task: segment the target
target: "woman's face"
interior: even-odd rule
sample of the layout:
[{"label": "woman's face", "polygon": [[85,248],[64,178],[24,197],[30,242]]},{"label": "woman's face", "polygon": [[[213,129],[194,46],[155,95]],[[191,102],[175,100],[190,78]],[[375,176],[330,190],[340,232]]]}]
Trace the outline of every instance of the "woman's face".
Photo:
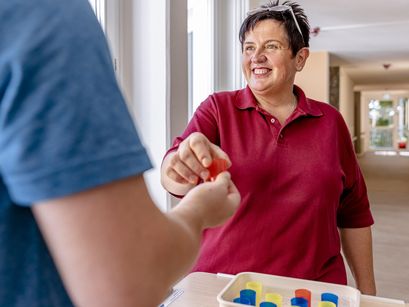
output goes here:
[{"label": "woman's face", "polygon": [[284,26],[279,21],[268,19],[258,22],[254,29],[246,33],[243,44],[242,63],[242,69],[248,84],[254,93],[263,96],[279,93],[286,90],[292,90],[295,74],[299,66],[297,66],[297,56],[293,57]]}]

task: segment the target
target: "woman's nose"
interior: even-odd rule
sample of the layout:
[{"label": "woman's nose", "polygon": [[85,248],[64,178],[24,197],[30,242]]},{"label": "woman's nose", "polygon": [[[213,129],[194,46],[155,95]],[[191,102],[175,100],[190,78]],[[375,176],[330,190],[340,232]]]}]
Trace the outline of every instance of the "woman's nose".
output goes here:
[{"label": "woman's nose", "polygon": [[266,57],[263,52],[259,49],[257,50],[256,50],[251,59],[252,62],[255,63],[261,63],[265,62],[267,58]]}]

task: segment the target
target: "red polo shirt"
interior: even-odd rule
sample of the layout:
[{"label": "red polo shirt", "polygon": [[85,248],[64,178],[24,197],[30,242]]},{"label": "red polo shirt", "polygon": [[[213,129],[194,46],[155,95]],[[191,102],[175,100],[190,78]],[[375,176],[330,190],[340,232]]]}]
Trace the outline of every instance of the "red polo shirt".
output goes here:
[{"label": "red polo shirt", "polygon": [[234,274],[244,271],[258,272],[344,284],[346,283],[346,273],[340,250],[338,227],[351,228],[367,227],[373,224],[365,184],[353,148],[349,132],[340,113],[330,105],[306,98],[302,90],[295,86],[294,91],[298,98],[298,107],[283,125],[275,118],[257,106],[256,101],[249,87],[237,91],[216,93],[210,96],[200,105],[182,136],[177,138],[169,151],[175,150],[182,140],[195,131],[202,132],[212,142],[220,146],[229,156],[232,162],[231,175],[242,196],[240,209],[224,226],[205,231],[199,257],[193,271],[220,272]]}]

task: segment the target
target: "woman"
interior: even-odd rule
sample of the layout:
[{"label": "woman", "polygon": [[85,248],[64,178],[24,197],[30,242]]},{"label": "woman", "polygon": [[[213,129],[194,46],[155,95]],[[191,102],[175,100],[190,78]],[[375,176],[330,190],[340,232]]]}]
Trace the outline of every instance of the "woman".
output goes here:
[{"label": "woman", "polygon": [[182,196],[200,181],[208,177],[207,169],[213,158],[223,158],[228,161],[229,169],[242,197],[240,208],[229,222],[222,227],[207,230],[204,235],[199,258],[194,271],[221,272],[235,274],[242,271],[252,271],[343,284],[347,283],[345,268],[341,254],[341,245],[358,287],[365,294],[375,294],[375,284],[373,275],[371,227],[373,223],[364,181],[356,159],[348,130],[340,113],[328,104],[306,98],[304,92],[294,84],[295,74],[303,69],[309,54],[309,27],[307,18],[298,4],[286,1],[282,6],[276,0],[251,11],[242,24],[239,36],[242,47],[242,69],[248,84],[245,89],[229,92],[216,93],[208,97],[197,110],[182,136],[177,138],[165,157],[162,166],[162,184],[171,193]]}]

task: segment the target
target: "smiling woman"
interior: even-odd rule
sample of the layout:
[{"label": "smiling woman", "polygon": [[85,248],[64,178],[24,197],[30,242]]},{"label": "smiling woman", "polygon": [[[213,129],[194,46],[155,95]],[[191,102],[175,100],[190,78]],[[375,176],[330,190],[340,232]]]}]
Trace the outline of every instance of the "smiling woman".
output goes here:
[{"label": "smiling woman", "polygon": [[218,92],[211,95],[199,106],[183,134],[175,139],[162,163],[162,184],[172,194],[183,195],[198,183],[207,178],[207,167],[212,159],[222,158],[228,161],[229,171],[242,196],[240,209],[225,226],[206,231],[195,271],[233,273],[245,271],[259,272],[343,284],[347,284],[345,266],[340,252],[341,245],[361,291],[368,294],[375,294],[371,247],[371,227],[373,223],[364,181],[356,159],[348,129],[339,112],[326,103],[307,98],[303,90],[294,84],[295,75],[304,67],[309,55],[309,24],[303,10],[297,3],[288,1],[279,5],[278,1],[272,1],[250,12],[243,22],[239,34],[242,51],[241,66],[248,86],[242,90]]}]

